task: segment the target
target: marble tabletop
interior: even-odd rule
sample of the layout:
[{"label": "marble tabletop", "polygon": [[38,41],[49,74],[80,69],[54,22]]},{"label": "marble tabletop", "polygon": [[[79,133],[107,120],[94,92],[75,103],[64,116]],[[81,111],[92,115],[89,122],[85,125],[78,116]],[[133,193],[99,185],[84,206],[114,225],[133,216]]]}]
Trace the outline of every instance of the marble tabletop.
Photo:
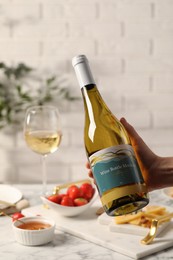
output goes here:
[{"label": "marble tabletop", "polygon": [[[14,239],[11,226],[11,220],[7,217],[0,217],[0,259],[3,260],[31,260],[29,259],[36,260],[43,259],[56,260],[101,260],[128,260],[133,259],[123,255],[122,255],[113,251],[95,244],[83,239],[76,237],[64,232],[58,232],[53,241],[47,245],[41,246],[29,247],[18,244]],[[24,198],[28,199],[32,207],[41,203],[40,197],[35,195],[41,190],[41,185],[13,185],[22,191]],[[169,248],[158,253],[142,258],[144,260],[154,260],[156,259],[161,260],[165,260],[172,259],[173,255],[173,248]],[[162,191],[155,191],[150,194],[150,198],[168,206],[173,207],[173,199],[172,201],[168,199],[163,195]],[[52,188],[51,184],[49,188]]]}]

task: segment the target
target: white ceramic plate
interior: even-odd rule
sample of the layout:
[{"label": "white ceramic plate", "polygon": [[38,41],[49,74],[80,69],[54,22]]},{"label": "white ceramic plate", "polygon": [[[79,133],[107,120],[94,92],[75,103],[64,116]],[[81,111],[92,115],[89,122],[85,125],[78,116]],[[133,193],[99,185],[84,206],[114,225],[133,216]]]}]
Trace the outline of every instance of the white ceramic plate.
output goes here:
[{"label": "white ceramic plate", "polygon": [[[116,224],[114,218],[109,216],[105,213],[104,213],[98,217],[98,220],[99,224],[103,225],[107,225],[110,231],[112,232],[123,233],[135,235],[141,236],[145,236],[148,233],[149,229],[149,228],[142,227],[130,224]],[[169,224],[170,226],[171,220],[170,222],[162,223],[164,224],[160,225],[157,231],[157,235],[163,231]],[[172,212],[172,208],[164,206],[168,212]]]},{"label": "white ceramic plate", "polygon": [[[22,195],[21,191],[14,187],[13,186],[1,184],[0,187],[0,200],[13,204],[17,203],[20,199],[21,201]],[[0,208],[4,208],[4,206],[0,201]]]},{"label": "white ceramic plate", "polygon": [[168,197],[166,198],[170,198],[168,199],[173,200],[173,187],[167,187],[169,188],[164,188],[163,191],[164,195]]}]

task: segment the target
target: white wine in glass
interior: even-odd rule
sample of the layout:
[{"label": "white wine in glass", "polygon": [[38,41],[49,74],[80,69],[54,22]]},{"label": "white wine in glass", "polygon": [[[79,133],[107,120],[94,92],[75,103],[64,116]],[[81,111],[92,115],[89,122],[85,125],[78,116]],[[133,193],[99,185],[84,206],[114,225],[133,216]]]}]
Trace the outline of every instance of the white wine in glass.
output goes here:
[{"label": "white wine in glass", "polygon": [[24,124],[24,135],[26,143],[29,148],[36,153],[40,154],[42,159],[42,174],[43,188],[42,193],[46,195],[47,178],[46,167],[46,163],[45,159],[48,154],[53,153],[57,150],[59,146],[61,141],[62,135],[59,112],[57,108],[53,106],[31,106],[26,112]]}]

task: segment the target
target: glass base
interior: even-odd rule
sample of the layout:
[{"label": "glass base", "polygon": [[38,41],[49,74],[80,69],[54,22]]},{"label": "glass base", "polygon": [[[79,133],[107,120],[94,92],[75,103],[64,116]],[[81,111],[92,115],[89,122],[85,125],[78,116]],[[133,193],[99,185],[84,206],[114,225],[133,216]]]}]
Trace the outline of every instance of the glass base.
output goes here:
[{"label": "glass base", "polygon": [[104,209],[107,214],[107,215],[112,216],[116,216],[128,214],[135,212],[135,213],[144,207],[149,203],[149,199],[147,198],[143,198],[133,202],[128,202],[128,201],[122,205],[121,204],[117,205],[117,200],[115,204],[113,202],[113,204],[109,209],[105,206],[103,206]]}]

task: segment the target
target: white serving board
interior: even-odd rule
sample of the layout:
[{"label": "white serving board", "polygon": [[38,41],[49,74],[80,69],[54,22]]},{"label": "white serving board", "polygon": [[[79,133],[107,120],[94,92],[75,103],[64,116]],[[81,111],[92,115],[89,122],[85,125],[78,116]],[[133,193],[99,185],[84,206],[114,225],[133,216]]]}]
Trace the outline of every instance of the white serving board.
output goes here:
[{"label": "white serving board", "polygon": [[169,247],[173,246],[173,223],[171,222],[168,228],[161,232],[152,244],[147,245],[143,245],[140,243],[141,237],[136,235],[114,232],[110,231],[107,225],[102,225],[100,224],[96,215],[96,211],[100,205],[100,204],[97,200],[88,211],[81,215],[77,217],[63,217],[49,209],[47,209],[42,205],[37,206],[24,209],[22,213],[27,216],[36,215],[42,215],[46,217],[52,218],[56,221],[56,225],[57,229],[64,231],[81,238],[97,244],[104,247],[112,250],[124,255],[128,256],[129,258],[138,259],[160,251]]},{"label": "white serving board", "polygon": [[[114,218],[110,218],[106,213],[104,213],[98,217],[98,222],[102,225],[107,225],[110,231],[113,232],[120,233],[124,233],[134,235],[141,236],[141,240],[149,231],[149,228],[141,227],[136,225],[128,224],[116,224],[115,220]],[[158,227],[156,236],[157,236],[166,228],[167,228],[169,224],[170,226],[170,222],[165,222],[167,223],[164,223]]]}]

